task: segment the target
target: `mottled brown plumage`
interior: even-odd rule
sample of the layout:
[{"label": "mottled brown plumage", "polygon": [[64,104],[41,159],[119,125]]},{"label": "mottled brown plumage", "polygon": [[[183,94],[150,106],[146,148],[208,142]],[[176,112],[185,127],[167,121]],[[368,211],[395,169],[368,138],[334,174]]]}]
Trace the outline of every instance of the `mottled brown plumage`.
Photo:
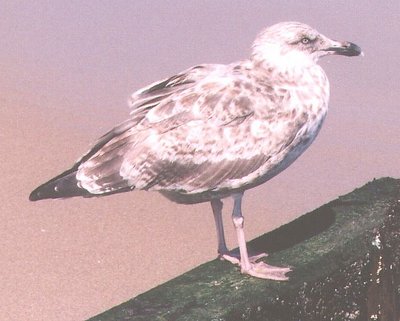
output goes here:
[{"label": "mottled brown plumage", "polygon": [[[248,257],[243,231],[243,219],[241,211],[241,199],[244,191],[265,182],[286,168],[312,143],[319,131],[328,109],[329,83],[323,70],[316,62],[322,56],[335,53],[350,56],[361,54],[360,48],[350,43],[330,40],[307,25],[294,22],[276,24],[262,31],[253,44],[252,53],[249,59],[226,65],[198,65],[169,78],[152,84],[134,93],[130,98],[131,117],[102,137],[89,152],[85,155],[69,170],[37,188],[30,196],[31,200],[77,196],[100,196],[137,189],[158,191],[173,201],[181,203],[194,203],[210,201],[216,220],[219,242],[219,252],[221,256],[241,266],[243,272],[259,277],[283,280],[289,269],[272,267],[261,262],[257,263]],[[231,195],[235,198],[233,220],[237,231],[241,256],[240,260],[229,254],[224,241],[221,217],[222,203],[220,199]]]}]

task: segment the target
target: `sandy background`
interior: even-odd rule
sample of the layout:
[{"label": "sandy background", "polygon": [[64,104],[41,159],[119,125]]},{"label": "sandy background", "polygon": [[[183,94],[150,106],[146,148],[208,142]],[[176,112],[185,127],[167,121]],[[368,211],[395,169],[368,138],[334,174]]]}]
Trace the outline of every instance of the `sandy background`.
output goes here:
[{"label": "sandy background", "polygon": [[[99,199],[76,199],[30,203],[27,196],[34,187],[69,167],[101,135],[128,115],[126,100],[132,91],[153,81],[173,74],[198,63],[228,63],[248,56],[250,46],[255,36],[263,27],[280,21],[296,20],[308,23],[333,39],[354,41],[364,49],[365,58],[330,57],[322,62],[331,83],[331,109],[320,135],[310,149],[290,168],[263,186],[247,192],[244,202],[248,240],[272,229],[376,177],[387,176],[399,177],[400,135],[400,94],[399,59],[400,4],[398,0],[381,2],[351,1],[157,1],[0,1],[0,185],[0,256],[0,320],[84,320],[215,257],[216,243],[213,218],[208,204],[186,206],[173,204],[157,194],[143,192],[131,193]],[[229,246],[236,245],[230,222],[230,200],[224,208]]]}]

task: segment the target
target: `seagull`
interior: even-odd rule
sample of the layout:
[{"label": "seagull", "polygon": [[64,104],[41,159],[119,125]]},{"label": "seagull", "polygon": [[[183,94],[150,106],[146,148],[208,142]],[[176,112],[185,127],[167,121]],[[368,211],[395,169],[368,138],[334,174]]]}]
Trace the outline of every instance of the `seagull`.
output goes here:
[{"label": "seagull", "polygon": [[[250,256],[246,245],[242,207],[242,199],[245,191],[266,182],[288,167],[309,147],[319,132],[328,111],[329,83],[326,74],[317,63],[320,57],[331,55],[358,56],[362,54],[361,48],[352,42],[331,40],[305,24],[297,22],[282,22],[262,30],[253,43],[250,58],[229,64],[203,64],[195,66],[173,76],[154,83],[133,93],[129,99],[130,117],[98,139],[91,149],[69,169],[38,187],[28,197],[32,201],[80,196],[93,197],[137,190],[157,191],[174,202],[185,204],[210,202],[216,225],[219,257],[240,266],[241,273],[264,279],[287,280],[291,268],[271,266],[264,262],[265,253]],[[226,245],[222,220],[222,198],[233,197],[232,221],[237,235],[239,253],[230,252]]]}]

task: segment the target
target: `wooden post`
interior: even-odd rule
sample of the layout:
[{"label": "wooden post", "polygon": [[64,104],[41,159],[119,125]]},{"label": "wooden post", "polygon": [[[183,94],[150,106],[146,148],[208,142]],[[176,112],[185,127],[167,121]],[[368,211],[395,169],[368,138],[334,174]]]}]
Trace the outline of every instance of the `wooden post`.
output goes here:
[{"label": "wooden post", "polygon": [[232,320],[270,321],[359,320],[400,321],[400,181],[392,178],[383,178],[374,181],[315,210],[278,229],[254,239],[248,244],[253,250],[271,252],[268,260],[271,264],[295,267],[288,282],[281,282],[263,280],[241,275],[238,268],[226,262],[215,260],[204,264],[174,279],[88,320],[93,321],[141,320],[146,321],[157,320],[161,321]]}]

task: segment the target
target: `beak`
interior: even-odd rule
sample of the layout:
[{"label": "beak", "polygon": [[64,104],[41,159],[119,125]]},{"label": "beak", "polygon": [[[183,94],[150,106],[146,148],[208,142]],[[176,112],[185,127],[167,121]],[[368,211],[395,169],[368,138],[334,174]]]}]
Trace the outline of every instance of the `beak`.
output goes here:
[{"label": "beak", "polygon": [[331,54],[335,54],[347,56],[356,56],[363,55],[363,53],[360,47],[353,43],[345,41],[346,42],[331,41],[331,46],[326,49],[322,50],[327,51],[331,53]]}]

